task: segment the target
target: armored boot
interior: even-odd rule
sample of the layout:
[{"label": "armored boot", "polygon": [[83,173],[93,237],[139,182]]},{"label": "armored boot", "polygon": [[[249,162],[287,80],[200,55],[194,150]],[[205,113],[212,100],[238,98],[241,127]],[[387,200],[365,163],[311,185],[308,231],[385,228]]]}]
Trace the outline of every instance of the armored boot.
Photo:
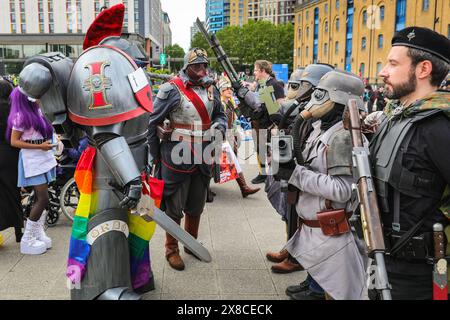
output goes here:
[{"label": "armored boot", "polygon": [[114,288],[108,289],[101,294],[95,299],[97,300],[140,300],[141,296],[133,291],[126,287],[118,287]]},{"label": "armored boot", "polygon": [[283,261],[288,258],[289,254],[287,250],[285,249],[284,249],[279,252],[268,252],[266,255],[266,257],[269,261],[273,262],[278,263],[284,262]]},{"label": "armored boot", "polygon": [[289,256],[281,262],[274,265],[272,265],[271,269],[273,273],[284,273],[282,274],[291,273],[297,271],[303,271],[304,269],[301,264],[300,264],[293,258]]},{"label": "armored boot", "polygon": [[[195,216],[187,214],[185,214],[185,230],[197,240],[199,227],[201,216],[202,215]],[[196,259],[200,260],[195,254],[188,249],[189,248],[184,247],[184,251],[188,254],[194,256]]]},{"label": "armored boot", "polygon": [[243,173],[239,173],[239,177],[235,180],[238,184],[241,191],[242,197],[245,198],[249,195],[253,194],[259,191],[260,189],[261,188],[257,188],[253,189],[248,186],[245,180]]},{"label": "armored boot", "polygon": [[[178,242],[173,236],[166,232],[166,241],[165,245],[166,251],[165,255],[167,260],[168,261],[170,266],[174,269],[180,271],[184,270],[185,266],[183,261],[181,258],[179,253]],[[175,219],[177,220],[173,220],[178,224],[180,224],[180,219]]]}]

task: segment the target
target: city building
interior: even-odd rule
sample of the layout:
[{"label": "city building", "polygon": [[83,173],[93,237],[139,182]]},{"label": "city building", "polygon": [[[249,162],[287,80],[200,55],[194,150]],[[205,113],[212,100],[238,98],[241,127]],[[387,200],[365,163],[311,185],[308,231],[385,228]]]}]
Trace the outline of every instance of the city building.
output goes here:
[{"label": "city building", "polygon": [[[194,22],[190,29],[190,37],[191,43],[193,38],[194,38],[195,34],[199,33],[200,31],[198,27],[196,22]],[[206,25],[204,21],[201,22],[205,27]]]},{"label": "city building", "polygon": [[295,12],[294,59],[294,67],[304,66],[316,62],[328,63],[338,68],[353,72],[371,83],[378,83],[382,80],[377,77],[385,62],[388,52],[391,47],[390,42],[395,32],[409,26],[416,25],[429,28],[450,37],[450,1],[446,0],[299,0]]},{"label": "city building", "polygon": [[160,0],[53,0],[0,0],[0,74],[11,73],[19,73],[26,58],[35,54],[44,52],[59,51],[72,58],[77,58],[82,51],[82,44],[86,30],[104,6],[108,7],[123,2],[126,7],[123,28],[124,36],[128,38],[142,43],[150,56],[155,60],[159,58],[159,49],[163,43],[168,41],[169,35],[163,40],[164,30],[170,30],[164,21],[170,22],[168,17],[164,20]]},{"label": "city building", "polygon": [[[224,27],[229,24],[229,4],[230,4],[229,0],[206,0],[206,9],[205,13],[206,25],[208,32],[215,33],[220,30],[224,28]],[[225,21],[227,17],[228,24],[227,25]],[[228,16],[225,15],[228,14]]]},{"label": "city building", "polygon": [[295,7],[298,1],[294,0],[247,0],[247,19],[256,21],[261,20],[265,20],[270,21],[275,24],[293,23],[294,17],[294,13]]},{"label": "city building", "polygon": [[229,24],[232,26],[242,26],[246,23],[248,22],[248,1],[250,0],[229,0],[230,5],[229,14]]},{"label": "city building", "polygon": [[170,19],[168,14],[166,13],[168,12],[163,12],[163,45],[164,49],[166,46],[172,45],[172,32],[170,26]]},{"label": "city building", "polygon": [[266,20],[276,24],[293,23],[295,6],[297,2],[296,0],[206,0],[206,25],[209,32],[216,32],[229,25],[234,26],[242,26],[250,20]]}]

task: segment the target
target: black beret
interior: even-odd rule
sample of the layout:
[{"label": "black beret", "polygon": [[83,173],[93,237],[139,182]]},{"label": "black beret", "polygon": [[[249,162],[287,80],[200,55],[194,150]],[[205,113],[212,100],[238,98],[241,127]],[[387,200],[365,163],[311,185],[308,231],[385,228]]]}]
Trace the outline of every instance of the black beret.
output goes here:
[{"label": "black beret", "polygon": [[405,46],[425,51],[438,57],[450,64],[450,40],[446,37],[430,29],[422,27],[412,26],[399,31],[394,35],[391,42],[392,46]]}]

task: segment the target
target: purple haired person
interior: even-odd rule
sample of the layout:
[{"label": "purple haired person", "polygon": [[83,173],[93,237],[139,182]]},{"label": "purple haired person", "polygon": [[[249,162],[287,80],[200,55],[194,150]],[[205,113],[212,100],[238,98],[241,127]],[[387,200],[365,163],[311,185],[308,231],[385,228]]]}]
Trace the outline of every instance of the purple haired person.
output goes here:
[{"label": "purple haired person", "polygon": [[48,205],[49,201],[48,194],[48,184],[54,180],[56,175],[56,161],[52,149],[53,128],[49,121],[44,117],[38,104],[30,99],[20,91],[18,87],[12,91],[10,96],[11,108],[7,123],[6,138],[10,141],[12,146],[20,149],[18,165],[18,187],[33,187],[36,199],[26,224],[25,231],[20,244],[20,249],[22,254],[42,254],[52,246],[52,240],[45,234],[44,227],[45,217],[44,210]]}]

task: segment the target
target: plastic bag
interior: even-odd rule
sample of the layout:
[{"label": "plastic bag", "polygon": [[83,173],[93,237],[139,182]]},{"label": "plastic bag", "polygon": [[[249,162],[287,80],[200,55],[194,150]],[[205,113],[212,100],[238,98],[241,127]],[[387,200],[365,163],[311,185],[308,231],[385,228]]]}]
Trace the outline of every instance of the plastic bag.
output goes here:
[{"label": "plastic bag", "polygon": [[236,179],[241,171],[239,164],[231,146],[228,141],[227,141],[222,144],[222,152],[220,160],[220,178],[219,182],[220,184]]}]

